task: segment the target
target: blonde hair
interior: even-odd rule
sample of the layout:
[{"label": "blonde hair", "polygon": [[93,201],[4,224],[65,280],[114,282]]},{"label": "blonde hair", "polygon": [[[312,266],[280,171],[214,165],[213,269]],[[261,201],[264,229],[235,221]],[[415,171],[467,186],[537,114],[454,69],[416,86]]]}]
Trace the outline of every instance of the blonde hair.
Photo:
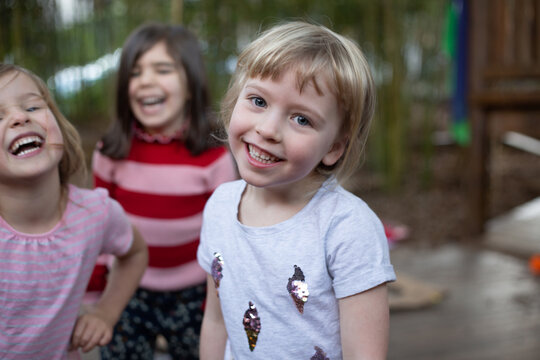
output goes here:
[{"label": "blonde hair", "polygon": [[239,54],[236,70],[232,77],[227,91],[221,104],[221,118],[223,125],[227,128],[239,95],[247,80],[255,77],[276,79],[289,70],[295,70],[297,74],[298,87],[300,91],[307,83],[312,82],[319,92],[316,79],[324,76],[339,105],[343,118],[341,132],[348,140],[344,153],[337,163],[329,167],[321,163],[316,169],[321,174],[328,176],[334,175],[338,181],[342,182],[352,174],[360,164],[375,107],[375,87],[368,63],[360,49],[353,41],[322,26],[298,21],[275,26],[264,32]]},{"label": "blonde hair", "polygon": [[0,64],[0,77],[14,72],[16,76],[23,74],[27,76],[34,82],[47,105],[56,119],[63,138],[63,155],[59,164],[59,173],[61,188],[66,189],[68,184],[77,173],[84,177],[86,176],[85,156],[82,148],[80,136],[76,129],[65,117],[60,111],[54,100],[48,88],[42,79],[27,69],[11,64]]}]

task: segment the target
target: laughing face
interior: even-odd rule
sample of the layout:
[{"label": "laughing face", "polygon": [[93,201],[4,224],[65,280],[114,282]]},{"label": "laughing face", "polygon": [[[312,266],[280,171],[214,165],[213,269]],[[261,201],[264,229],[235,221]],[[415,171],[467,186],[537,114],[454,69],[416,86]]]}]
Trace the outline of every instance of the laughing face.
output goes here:
[{"label": "laughing face", "polygon": [[165,42],[160,42],[142,54],[133,67],[129,84],[129,92],[130,106],[134,115],[147,132],[152,134],[173,135],[180,130],[185,120],[185,107],[189,96],[187,88],[187,78],[183,68],[176,65],[173,59],[168,53]]},{"label": "laughing face", "polygon": [[281,187],[289,191],[304,190],[305,181],[309,181],[319,163],[330,166],[336,163],[343,153],[346,142],[345,137],[340,133],[341,119],[337,101],[322,77],[317,82],[318,90],[312,81],[308,82],[300,92],[295,71],[289,70],[277,79],[265,78],[249,78],[241,91],[231,116],[228,131],[231,150],[237,162],[240,174],[249,184],[259,187]]},{"label": "laughing face", "polygon": [[58,175],[58,165],[63,155],[63,139],[58,123],[36,85],[30,77],[23,73],[11,72],[0,77],[0,181],[17,181],[47,174]]}]

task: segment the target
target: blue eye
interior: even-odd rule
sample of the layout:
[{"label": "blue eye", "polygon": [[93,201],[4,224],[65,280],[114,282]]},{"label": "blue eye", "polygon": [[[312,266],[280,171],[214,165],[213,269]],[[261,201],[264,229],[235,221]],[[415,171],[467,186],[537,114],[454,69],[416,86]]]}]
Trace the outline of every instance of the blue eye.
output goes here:
[{"label": "blue eye", "polygon": [[30,106],[32,107],[29,107],[25,110],[28,112],[33,112],[39,110],[39,107],[35,106]]},{"label": "blue eye", "polygon": [[265,100],[259,97],[252,97],[250,99],[253,104],[258,107],[266,107],[266,103]]},{"label": "blue eye", "polygon": [[293,119],[298,125],[305,126],[310,126],[311,124],[308,118],[305,117],[301,115],[297,115],[293,117]]}]

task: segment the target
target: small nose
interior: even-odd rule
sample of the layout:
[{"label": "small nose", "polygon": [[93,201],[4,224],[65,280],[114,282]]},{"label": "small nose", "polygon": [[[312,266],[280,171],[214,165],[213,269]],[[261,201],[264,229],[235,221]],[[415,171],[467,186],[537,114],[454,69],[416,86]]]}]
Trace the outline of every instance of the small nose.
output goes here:
[{"label": "small nose", "polygon": [[13,110],[13,111],[10,117],[10,125],[11,127],[15,127],[22,126],[30,122],[30,120],[26,112],[25,112],[21,110]]},{"label": "small nose", "polygon": [[261,119],[259,119],[256,125],[255,129],[258,134],[265,139],[270,141],[277,142],[281,141],[281,125],[279,120],[280,118],[279,114],[271,113]]},{"label": "small nose", "polygon": [[153,76],[152,71],[148,70],[142,70],[139,76],[140,83],[143,84],[148,84],[152,82],[153,78]]}]

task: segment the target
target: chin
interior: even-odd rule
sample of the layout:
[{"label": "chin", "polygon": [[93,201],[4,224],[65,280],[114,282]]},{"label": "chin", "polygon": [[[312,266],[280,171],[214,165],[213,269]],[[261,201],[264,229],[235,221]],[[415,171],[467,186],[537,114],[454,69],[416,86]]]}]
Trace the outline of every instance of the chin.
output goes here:
[{"label": "chin", "polygon": [[262,179],[261,176],[252,176],[249,174],[244,175],[240,171],[240,175],[243,180],[248,184],[252,186],[258,187],[260,188],[265,187],[269,185],[268,180]]}]

